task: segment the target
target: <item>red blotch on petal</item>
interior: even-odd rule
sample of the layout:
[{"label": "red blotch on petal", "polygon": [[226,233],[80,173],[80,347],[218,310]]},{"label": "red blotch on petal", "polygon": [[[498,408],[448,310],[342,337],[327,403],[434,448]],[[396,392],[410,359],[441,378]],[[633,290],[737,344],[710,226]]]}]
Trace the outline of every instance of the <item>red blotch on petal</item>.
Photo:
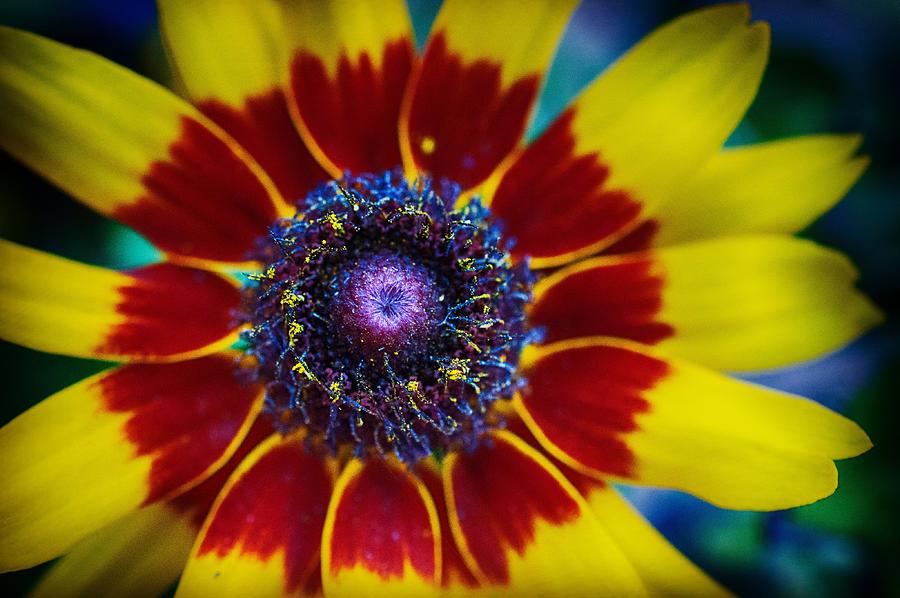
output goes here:
[{"label": "red blotch on petal", "polygon": [[650,404],[642,395],[670,372],[668,364],[652,357],[617,347],[596,345],[562,350],[543,357],[527,371],[528,387],[521,395],[523,405],[543,434],[563,452],[586,467],[602,473],[628,477],[632,472],[634,457],[626,442],[627,433],[637,430],[636,415],[650,410]]},{"label": "red blotch on petal", "polygon": [[171,500],[169,504],[176,510],[189,516],[192,524],[199,531],[213,503],[221,491],[230,476],[249,453],[264,440],[276,431],[270,417],[263,415],[256,419],[248,433],[235,452],[224,465],[202,483],[189,491]]},{"label": "red blotch on petal", "polygon": [[580,511],[579,505],[544,467],[505,441],[496,439],[469,453],[461,453],[452,466],[450,481],[455,502],[456,515],[470,553],[485,576],[493,583],[504,584],[509,582],[508,552],[514,551],[521,556],[535,540],[536,523],[540,521],[555,525],[562,525],[576,518]]},{"label": "red blotch on petal", "polygon": [[633,230],[610,246],[603,250],[601,254],[608,255],[614,255],[626,253],[643,251],[651,248],[660,228],[659,221],[652,219],[643,222]]},{"label": "red blotch on petal", "polygon": [[368,52],[363,52],[354,64],[345,53],[340,57],[335,76],[331,76],[322,61],[317,55],[301,50],[294,57],[291,64],[291,91],[298,110],[309,132],[322,151],[337,167],[357,173],[383,170],[393,168],[401,164],[397,129],[402,98],[415,56],[411,40],[402,37],[385,45],[378,68]]},{"label": "red blotch on petal", "polygon": [[671,325],[657,319],[663,304],[662,295],[665,284],[663,276],[655,272],[653,257],[634,257],[623,261],[574,272],[546,289],[538,298],[529,313],[532,325],[546,328],[545,342],[590,336],[612,336],[652,344],[673,336],[675,331]]},{"label": "red blotch on petal", "polygon": [[149,455],[152,459],[145,505],[165,497],[178,489],[203,476],[226,452],[252,412],[261,388],[239,382],[235,374],[235,365],[231,356],[215,355],[193,360],[161,365],[125,365],[99,380],[103,407],[107,411],[129,415],[124,427],[125,438],[133,445],[136,456]]},{"label": "red blotch on petal", "polygon": [[308,577],[302,591],[302,595],[307,596],[324,596],[323,582],[322,578],[321,561],[318,561],[315,567]]},{"label": "red blotch on petal", "polygon": [[115,311],[124,317],[124,321],[111,329],[102,343],[93,350],[100,354],[167,357],[196,350],[227,337],[236,328],[235,311],[240,305],[241,298],[239,288],[221,276],[204,270],[164,263],[148,266],[127,272],[134,282],[118,289],[120,298]]},{"label": "red blotch on petal", "polygon": [[478,582],[466,565],[453,538],[448,518],[446,502],[442,481],[437,472],[424,467],[418,467],[417,473],[434,500],[439,520],[441,530],[442,558],[442,566],[441,585],[445,588],[450,587],[452,581],[467,588],[478,588]]},{"label": "red blotch on petal", "polygon": [[292,205],[303,199],[312,188],[330,178],[309,152],[295,128],[289,112],[285,95],[279,87],[268,92],[248,98],[240,110],[215,100],[209,100],[199,103],[197,107],[208,117],[224,129],[250,153],[273,180],[281,193]]},{"label": "red blotch on petal", "polygon": [[619,232],[636,219],[642,207],[626,190],[608,189],[609,169],[596,153],[575,155],[576,140],[571,128],[576,108],[569,108],[538,139],[525,149],[502,178],[491,204],[492,211],[503,223],[505,234],[517,240],[512,252],[518,256],[552,257],[569,253],[591,246]]},{"label": "red blotch on petal", "polygon": [[267,191],[257,176],[226,142],[196,120],[185,117],[182,121],[181,135],[169,148],[169,159],[152,163],[142,178],[146,193],[134,203],[123,204],[113,211],[112,217],[130,226],[145,236],[161,250],[181,255],[207,259],[236,262],[246,260],[255,240],[264,235],[276,216],[275,208]]},{"label": "red blotch on petal", "polygon": [[484,59],[466,65],[460,56],[449,50],[445,32],[433,34],[422,64],[420,75],[413,89],[408,121],[408,133],[414,160],[418,167],[436,177],[446,177],[458,183],[464,188],[470,188],[486,179],[507,155],[514,149],[524,133],[529,115],[537,95],[540,79],[537,73],[519,79],[504,89],[501,85],[502,64]]},{"label": "red blotch on petal", "polygon": [[364,568],[384,579],[402,578],[406,561],[420,575],[427,579],[436,579],[435,540],[428,511],[410,473],[375,459],[368,460],[355,477],[351,479],[339,498],[331,538],[331,574],[336,575],[343,569]]},{"label": "red blotch on petal", "polygon": [[230,489],[214,513],[198,550],[198,557],[211,552],[222,558],[236,549],[242,555],[268,562],[276,553],[283,553],[285,566],[285,592],[290,593],[301,587],[315,570],[319,560],[322,530],[332,487],[331,477],[323,460],[307,452],[299,442],[286,442],[273,447],[246,471]]},{"label": "red blotch on petal", "polygon": [[539,452],[546,458],[569,480],[582,496],[588,496],[592,490],[605,488],[606,484],[603,480],[585,475],[571,468],[545,449],[534,436],[519,416],[507,417],[506,428]]}]

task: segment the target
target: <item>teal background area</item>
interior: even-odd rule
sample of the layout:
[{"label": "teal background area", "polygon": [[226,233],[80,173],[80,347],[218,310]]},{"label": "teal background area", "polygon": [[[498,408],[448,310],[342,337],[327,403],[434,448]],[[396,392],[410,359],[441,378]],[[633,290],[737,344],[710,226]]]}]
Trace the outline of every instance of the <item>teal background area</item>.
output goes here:
[{"label": "teal background area", "polygon": [[[861,269],[861,285],[889,315],[887,324],[844,350],[799,367],[748,376],[750,380],[808,396],[854,417],[870,433],[876,447],[863,457],[839,464],[841,486],[832,498],[802,509],[769,514],[722,511],[680,493],[627,489],[628,496],[672,542],[733,591],[747,596],[900,596],[898,521],[900,490],[895,455],[900,453],[897,429],[900,364],[898,304],[900,293],[900,125],[900,3],[895,0],[761,0],[751,3],[754,17],[772,23],[772,56],[757,99],[730,145],[814,132],[864,132],[863,152],[872,156],[872,166],[843,202],[803,234],[848,253]],[[158,254],[138,235],[85,209],[5,155],[0,155],[0,237],[90,263],[124,269],[154,261]],[[97,52],[166,85],[172,81],[159,39],[155,7],[151,0],[32,0],[0,2],[0,23],[20,27]],[[581,4],[564,38],[530,134],[537,134],[583,86],[642,36],[666,20],[705,3],[656,0],[587,0]],[[47,395],[105,367],[104,363],[47,355],[0,342],[5,391],[0,407],[0,422],[5,423]],[[42,568],[0,576],[0,595],[14,596],[26,592]],[[409,0],[420,43],[424,38],[440,2]]]}]

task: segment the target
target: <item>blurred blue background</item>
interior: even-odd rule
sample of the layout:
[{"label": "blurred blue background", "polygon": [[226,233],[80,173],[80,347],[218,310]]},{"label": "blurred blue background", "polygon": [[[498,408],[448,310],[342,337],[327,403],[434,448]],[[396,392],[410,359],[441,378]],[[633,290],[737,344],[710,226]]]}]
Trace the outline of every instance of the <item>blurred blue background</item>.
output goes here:
[{"label": "blurred blue background", "polygon": [[[896,0],[760,0],[751,2],[754,17],[772,23],[772,54],[759,96],[730,144],[817,132],[864,132],[863,152],[873,157],[871,168],[843,202],[803,234],[848,253],[862,270],[861,285],[888,314],[888,324],[838,353],[800,367],[750,376],[750,380],[814,398],[857,419],[872,437],[876,448],[861,458],[839,464],[841,485],[834,497],[803,509],[768,514],[722,511],[680,493],[627,489],[628,496],[676,545],[729,588],[744,596],[900,596],[898,513],[900,509],[900,487],[894,455],[900,454],[897,397],[900,379],[900,327],[897,322],[900,281],[900,118],[900,3]],[[0,158],[0,237],[88,262],[115,267],[130,267],[154,260],[156,254],[142,238],[80,206],[3,154]],[[151,0],[32,0],[0,2],[0,23],[20,27],[97,52],[167,85],[172,81],[159,38],[155,6]],[[537,133],[591,79],[642,36],[670,18],[708,2],[676,2],[664,0],[587,0],[580,6],[566,34],[532,128]],[[0,409],[0,422],[4,423],[45,396],[103,367],[101,363],[46,355],[3,343],[0,347],[6,390]],[[440,4],[433,0],[409,0],[420,43]],[[0,594],[16,595],[28,589],[39,569],[0,577]]]}]

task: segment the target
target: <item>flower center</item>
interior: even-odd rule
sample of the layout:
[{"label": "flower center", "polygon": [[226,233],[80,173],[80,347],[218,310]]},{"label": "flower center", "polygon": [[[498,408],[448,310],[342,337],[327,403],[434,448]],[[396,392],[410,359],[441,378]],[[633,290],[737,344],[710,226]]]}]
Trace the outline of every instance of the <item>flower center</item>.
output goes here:
[{"label": "flower center", "polygon": [[509,399],[522,382],[516,368],[522,347],[534,339],[523,314],[531,295],[532,275],[525,264],[513,264],[487,209],[474,200],[455,210],[458,187],[447,182],[436,186],[426,178],[411,185],[397,171],[349,178],[320,186],[306,198],[306,207],[295,217],[275,222],[257,257],[268,265],[246,285],[246,319],[251,326],[244,339],[257,364],[255,376],[267,386],[267,405],[286,434],[302,426],[312,442],[320,441],[335,452],[349,444],[357,455],[392,453],[410,464],[425,456],[473,444],[485,430],[501,423],[494,403]]},{"label": "flower center", "polygon": [[338,326],[338,333],[370,359],[380,352],[407,356],[417,353],[426,345],[433,329],[441,316],[441,308],[435,282],[428,269],[411,261],[408,257],[388,254],[382,254],[360,261],[353,270],[347,272],[346,279],[340,286],[333,310],[333,317]]}]

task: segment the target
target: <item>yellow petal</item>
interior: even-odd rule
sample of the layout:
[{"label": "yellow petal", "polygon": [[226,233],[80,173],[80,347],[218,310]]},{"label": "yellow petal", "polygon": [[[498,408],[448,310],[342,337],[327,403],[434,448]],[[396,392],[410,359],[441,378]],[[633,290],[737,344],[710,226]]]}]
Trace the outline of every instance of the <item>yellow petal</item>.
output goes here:
[{"label": "yellow petal", "polygon": [[741,382],[703,368],[662,355],[636,343],[603,338],[588,338],[560,342],[530,351],[525,357],[529,386],[516,401],[517,410],[540,443],[556,457],[582,473],[596,477],[612,476],[628,482],[683,490],[719,506],[732,509],[775,510],[807,504],[832,494],[837,484],[837,473],[833,461],[862,454],[872,445],[864,432],[853,422],[812,401]]},{"label": "yellow petal", "polygon": [[841,199],[862,174],[868,165],[868,157],[853,157],[861,142],[860,135],[812,135],[725,150],[708,161],[689,184],[680,188],[659,210],[659,215],[653,220],[659,229],[652,243],[657,246],[674,244],[698,239],[748,233],[793,233],[802,230]]},{"label": "yellow petal", "polygon": [[185,565],[197,531],[184,516],[165,504],[156,504],[134,512],[92,534],[80,542],[68,553],[55,563],[33,591],[30,598],[76,598],[86,596],[121,596],[153,598],[162,594],[177,580]]},{"label": "yellow petal", "polygon": [[648,589],[651,596],[668,597],[674,596],[693,597],[730,596],[728,592],[694,564],[650,524],[614,489],[608,486],[594,486],[586,497],[594,515],[623,551]]},{"label": "yellow petal", "polygon": [[518,595],[644,596],[644,587],[618,546],[597,522],[581,495],[546,458],[510,432],[495,432],[473,452],[456,452],[449,454],[443,465],[443,477],[451,530],[466,564],[482,585],[497,594]]},{"label": "yellow petal", "polygon": [[0,430],[0,476],[5,482],[0,488],[0,570],[27,568],[59,555],[84,536],[143,505],[172,497],[203,481],[229,458],[243,439],[262,404],[261,389],[240,383],[234,374],[234,355],[214,355],[191,361],[160,365],[128,365],[98,374],[57,393],[21,415]]},{"label": "yellow petal", "polygon": [[278,212],[287,210],[272,182],[250,156],[217,126],[184,101],[162,87],[96,55],[14,29],[0,28],[0,147],[90,207],[135,228],[164,251],[190,259],[244,262],[258,237],[264,235]]},{"label": "yellow petal", "polygon": [[118,272],[83,264],[0,240],[0,338],[38,350],[83,357],[145,361],[166,361],[200,355],[223,349],[233,343],[237,336],[233,313],[240,305],[240,292],[234,280],[206,271],[165,263],[125,272]]},{"label": "yellow petal", "polygon": [[241,105],[247,97],[267,92],[282,83],[285,72],[285,43],[278,3],[271,0],[213,2],[205,0],[199,0],[186,3],[173,0],[159,0],[158,5],[162,33],[183,85],[190,97],[196,101],[214,98],[231,105]]},{"label": "yellow petal", "polygon": [[[755,95],[768,54],[769,32],[765,23],[748,25],[749,11],[745,4],[731,4],[698,10],[673,21],[649,35],[592,83],[542,136],[522,152],[496,187],[488,185],[487,193],[493,196],[492,208],[501,219],[510,220],[509,232],[519,240],[517,251],[531,255],[535,267],[555,266],[595,252],[622,237],[645,218],[656,214],[659,206],[714,154],[737,125]],[[522,189],[518,182],[524,178],[530,182]],[[552,225],[549,231],[541,225],[547,221]]]},{"label": "yellow petal", "polygon": [[547,342],[583,336],[616,336],[654,345],[668,352],[722,370],[749,370],[782,366],[817,357],[838,348],[866,332],[882,320],[880,312],[855,286],[857,272],[843,255],[808,241],[780,235],[750,235],[700,241],[639,253],[588,259],[542,280],[535,289],[536,300],[531,314],[533,323],[547,328]]}]

